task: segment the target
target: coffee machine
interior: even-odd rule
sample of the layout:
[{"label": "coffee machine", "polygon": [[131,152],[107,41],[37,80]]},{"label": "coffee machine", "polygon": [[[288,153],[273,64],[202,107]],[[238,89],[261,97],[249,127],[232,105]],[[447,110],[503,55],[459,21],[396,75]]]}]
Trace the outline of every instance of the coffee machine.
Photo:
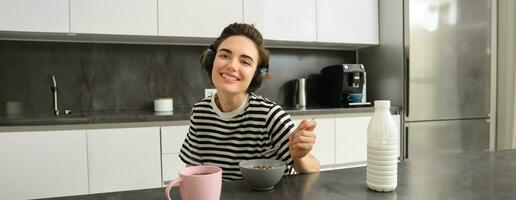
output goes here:
[{"label": "coffee machine", "polygon": [[372,103],[367,102],[367,83],[365,67],[361,64],[343,64],[341,65],[333,65],[325,67],[321,70],[320,78],[319,79],[317,100],[322,107],[345,107],[368,106]]}]

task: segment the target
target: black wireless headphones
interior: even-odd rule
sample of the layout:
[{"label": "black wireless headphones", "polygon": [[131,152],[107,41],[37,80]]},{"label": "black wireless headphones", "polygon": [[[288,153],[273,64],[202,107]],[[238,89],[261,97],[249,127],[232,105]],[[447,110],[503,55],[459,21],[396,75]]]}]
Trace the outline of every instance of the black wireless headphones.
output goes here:
[{"label": "black wireless headphones", "polygon": [[[206,50],[202,56],[201,63],[201,67],[205,69],[208,73],[211,80],[211,75],[215,58],[216,54],[216,49],[217,49],[214,45],[210,45],[208,49]],[[249,92],[253,92],[260,88],[265,77],[269,70],[268,65],[263,65],[265,66],[257,66],[257,69],[249,86],[248,90]]]}]

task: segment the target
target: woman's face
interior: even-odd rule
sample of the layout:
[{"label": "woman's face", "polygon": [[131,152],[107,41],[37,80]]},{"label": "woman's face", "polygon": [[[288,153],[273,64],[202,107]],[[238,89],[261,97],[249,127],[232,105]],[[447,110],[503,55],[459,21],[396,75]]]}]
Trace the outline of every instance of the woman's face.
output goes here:
[{"label": "woman's face", "polygon": [[221,43],[218,48],[216,54],[211,75],[212,81],[218,92],[232,95],[245,94],[252,80],[256,70],[258,62],[258,51],[253,41],[243,36],[230,36]]}]

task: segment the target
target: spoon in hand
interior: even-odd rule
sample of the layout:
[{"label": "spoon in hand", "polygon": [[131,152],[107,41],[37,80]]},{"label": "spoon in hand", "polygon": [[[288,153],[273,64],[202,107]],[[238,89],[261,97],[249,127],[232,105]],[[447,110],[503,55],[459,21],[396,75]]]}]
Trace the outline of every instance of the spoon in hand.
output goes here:
[{"label": "spoon in hand", "polygon": [[[263,152],[258,155],[261,155],[269,156],[276,152],[279,148],[279,146],[276,146]],[[294,136],[296,136],[294,135],[298,132],[297,131],[293,133],[292,133],[291,137]],[[315,121],[316,118],[314,116],[311,120],[311,121]]]}]

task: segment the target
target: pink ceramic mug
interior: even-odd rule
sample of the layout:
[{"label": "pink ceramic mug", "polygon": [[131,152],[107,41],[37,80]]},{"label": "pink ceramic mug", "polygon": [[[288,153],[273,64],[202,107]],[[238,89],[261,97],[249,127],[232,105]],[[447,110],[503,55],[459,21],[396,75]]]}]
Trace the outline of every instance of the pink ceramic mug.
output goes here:
[{"label": "pink ceramic mug", "polygon": [[222,182],[222,169],[218,167],[214,166],[191,166],[180,170],[178,178],[173,180],[167,185],[166,190],[166,196],[168,200],[171,200],[170,193],[173,186],[179,183],[180,185],[181,198],[184,200],[219,200],[220,198]]}]

